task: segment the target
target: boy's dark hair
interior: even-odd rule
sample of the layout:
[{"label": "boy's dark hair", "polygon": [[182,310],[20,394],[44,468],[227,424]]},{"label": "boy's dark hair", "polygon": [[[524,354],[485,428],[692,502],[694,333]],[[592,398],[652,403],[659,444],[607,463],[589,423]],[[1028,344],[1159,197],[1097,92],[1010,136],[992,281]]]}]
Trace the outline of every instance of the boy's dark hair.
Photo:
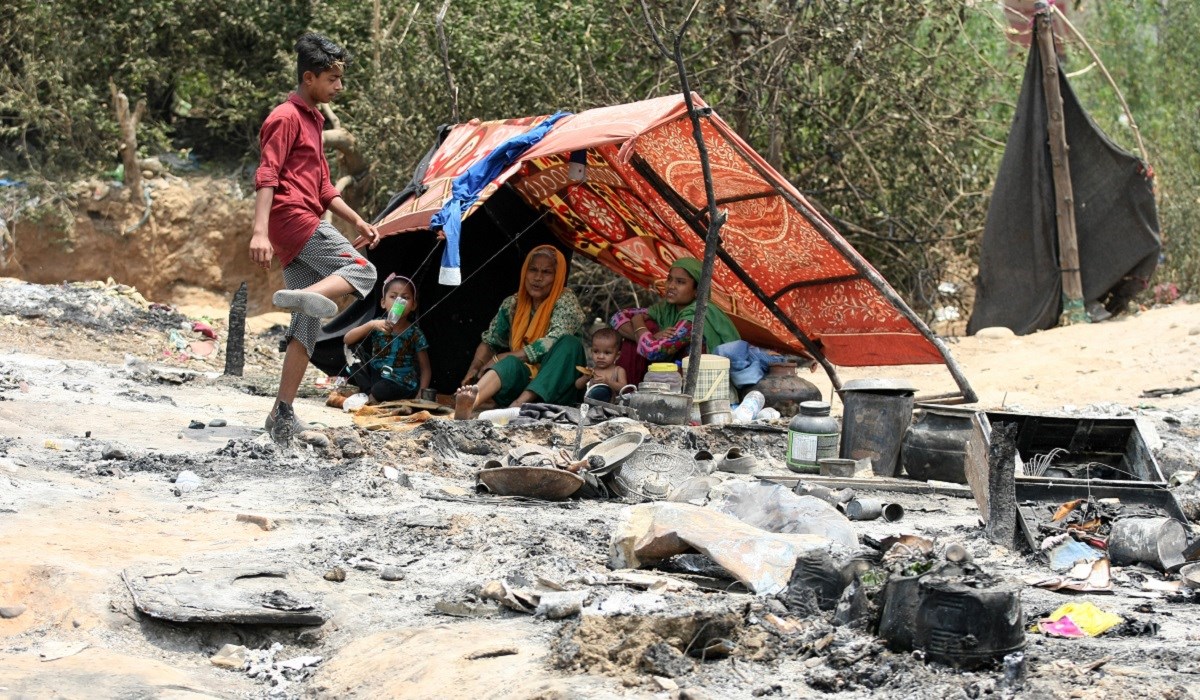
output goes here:
[{"label": "boy's dark hair", "polygon": [[337,65],[343,66],[351,59],[351,54],[346,50],[321,34],[313,33],[307,33],[298,39],[295,45],[295,50],[297,54],[297,83],[301,83],[305,72],[311,72],[316,76]]},{"label": "boy's dark hair", "polygon": [[619,348],[621,337],[619,333],[610,327],[603,327],[595,331],[592,336],[592,341],[601,340],[605,340],[612,341]]}]

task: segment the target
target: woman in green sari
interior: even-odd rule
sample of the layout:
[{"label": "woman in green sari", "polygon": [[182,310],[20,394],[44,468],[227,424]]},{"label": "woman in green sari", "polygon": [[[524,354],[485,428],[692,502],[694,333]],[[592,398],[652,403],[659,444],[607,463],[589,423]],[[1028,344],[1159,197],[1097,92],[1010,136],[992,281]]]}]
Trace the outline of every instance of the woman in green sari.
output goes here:
[{"label": "woman in green sari", "polygon": [[[695,316],[696,291],[701,272],[701,262],[694,258],[680,258],[673,263],[667,277],[664,299],[648,308],[636,308],[620,311],[612,319],[611,324],[624,339],[619,361],[631,383],[640,382],[645,373],[648,362],[674,361],[687,355],[692,339],[692,326]],[[721,344],[741,339],[728,315],[711,302],[706,306],[703,343],[706,350],[711,351]]]},{"label": "woman in green sari", "polygon": [[565,287],[568,266],[562,253],[552,246],[544,245],[532,250],[525,260],[517,293],[505,299],[482,338],[456,396],[455,417],[461,420],[490,405],[519,406],[532,401],[574,406],[579,401],[581,392],[575,387],[579,367],[587,361],[579,336],[584,320],[584,314],[573,292]]}]

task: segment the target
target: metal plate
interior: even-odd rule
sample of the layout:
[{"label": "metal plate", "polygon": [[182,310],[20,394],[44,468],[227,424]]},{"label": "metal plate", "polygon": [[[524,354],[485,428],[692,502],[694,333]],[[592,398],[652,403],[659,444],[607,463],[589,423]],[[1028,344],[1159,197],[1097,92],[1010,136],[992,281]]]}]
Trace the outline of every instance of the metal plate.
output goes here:
[{"label": "metal plate", "polygon": [[887,393],[915,393],[916,387],[906,380],[881,378],[867,378],[852,380],[844,383],[838,393],[859,391],[864,392]]},{"label": "metal plate", "polygon": [[603,469],[591,470],[592,475],[603,476],[611,473],[618,467],[636,450],[641,446],[646,437],[644,433],[630,430],[607,439],[582,453],[579,458],[588,458],[592,456],[601,456],[605,462]]}]

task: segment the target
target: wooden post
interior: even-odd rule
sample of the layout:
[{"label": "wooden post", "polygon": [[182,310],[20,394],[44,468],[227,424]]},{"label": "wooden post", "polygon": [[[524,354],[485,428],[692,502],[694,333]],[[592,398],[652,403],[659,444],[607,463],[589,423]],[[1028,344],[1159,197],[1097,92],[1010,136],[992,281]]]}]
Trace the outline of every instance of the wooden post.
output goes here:
[{"label": "wooden post", "polygon": [[451,120],[454,124],[459,122],[459,110],[458,99],[459,91],[456,85],[448,54],[448,41],[445,33],[444,22],[451,0],[445,0],[436,16],[435,26],[438,39],[448,92],[451,104]]},{"label": "wooden post", "polygon": [[985,535],[991,542],[1010,548],[1014,547],[1017,533],[1016,514],[1017,508],[1015,492],[1015,459],[1017,454],[1016,439],[1018,430],[1016,424],[999,424],[993,427],[988,454],[988,501]]},{"label": "wooden post", "polygon": [[1065,128],[1062,97],[1059,84],[1057,55],[1055,51],[1050,11],[1046,2],[1038,2],[1036,36],[1044,74],[1043,85],[1047,111],[1047,124],[1056,202],[1056,219],[1059,248],[1058,257],[1062,278],[1063,298],[1061,323],[1068,324],[1090,322],[1083,297],[1075,219],[1073,191],[1069,168],[1068,146]]},{"label": "wooden post", "polygon": [[246,282],[242,282],[232,300],[228,317],[225,375],[230,376],[242,376],[244,367],[245,325],[247,308],[248,286]]}]

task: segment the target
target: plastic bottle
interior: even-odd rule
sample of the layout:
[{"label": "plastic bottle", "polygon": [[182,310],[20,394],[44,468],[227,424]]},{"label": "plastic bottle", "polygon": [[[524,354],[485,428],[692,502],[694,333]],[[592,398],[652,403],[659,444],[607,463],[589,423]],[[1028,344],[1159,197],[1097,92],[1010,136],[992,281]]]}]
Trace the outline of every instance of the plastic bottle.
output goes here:
[{"label": "plastic bottle", "polygon": [[805,401],[800,404],[800,411],[789,424],[786,460],[788,468],[794,472],[815,474],[819,472],[819,459],[838,457],[839,451],[840,424],[837,418],[829,417],[830,405],[823,401]]},{"label": "plastic bottle", "polygon": [[746,394],[737,408],[733,412],[733,419],[735,423],[748,423],[754,420],[765,404],[765,396],[757,390],[753,390]]},{"label": "plastic bottle", "polygon": [[760,410],[755,420],[762,421],[768,421],[780,419],[781,415],[779,411],[771,407],[767,407]]},{"label": "plastic bottle", "polygon": [[478,420],[488,420],[497,425],[507,425],[510,421],[519,417],[520,413],[520,407],[509,407],[505,408],[490,409],[483,411],[478,415]]},{"label": "plastic bottle", "polygon": [[661,383],[668,385],[668,391],[672,393],[680,393],[682,390],[682,385],[683,381],[677,366],[672,363],[653,363],[649,365],[647,372],[644,377],[644,382]]},{"label": "plastic bottle", "polygon": [[347,398],[346,398],[342,406],[343,411],[348,412],[353,412],[366,405],[369,399],[369,395],[361,392]]},{"label": "plastic bottle", "polygon": [[406,307],[406,301],[402,297],[396,299],[387,314],[387,323],[390,325],[395,325],[401,318],[404,314]]}]

